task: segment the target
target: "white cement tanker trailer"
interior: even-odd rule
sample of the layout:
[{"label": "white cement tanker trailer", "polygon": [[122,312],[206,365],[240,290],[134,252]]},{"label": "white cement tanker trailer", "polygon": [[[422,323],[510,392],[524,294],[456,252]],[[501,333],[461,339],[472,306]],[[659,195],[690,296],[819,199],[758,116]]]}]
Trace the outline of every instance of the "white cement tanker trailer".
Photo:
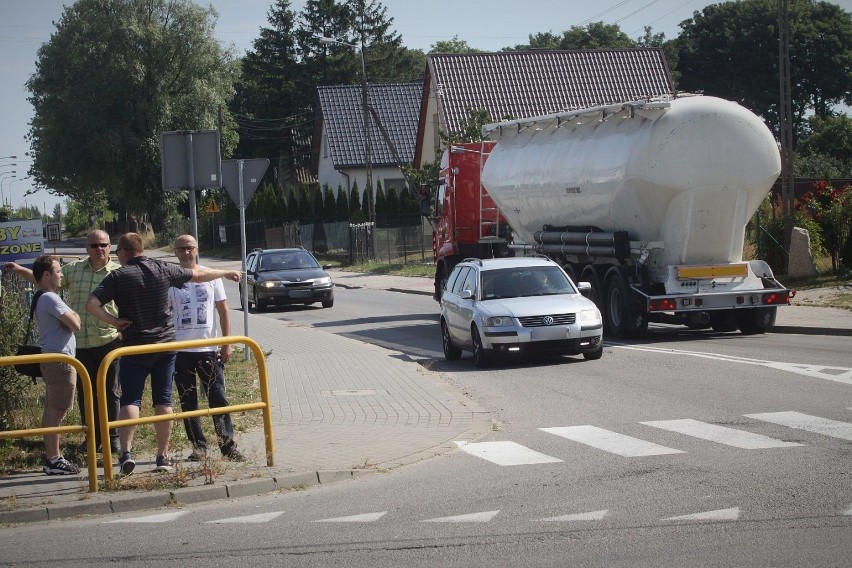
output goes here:
[{"label": "white cement tanker trailer", "polygon": [[[558,260],[575,280],[592,283],[592,297],[604,314],[607,333],[618,338],[645,331],[649,320],[678,321],[695,328],[710,327],[718,331],[766,332],[774,325],[776,306],[789,304],[791,295],[762,260],[742,261],[745,227],[781,171],[778,144],[760,118],[736,103],[706,96],[680,96],[626,103],[488,125],[482,129],[486,142],[451,146],[445,156],[439,218],[435,239],[436,277],[459,257],[539,253]],[[475,224],[466,233],[464,223]]]}]

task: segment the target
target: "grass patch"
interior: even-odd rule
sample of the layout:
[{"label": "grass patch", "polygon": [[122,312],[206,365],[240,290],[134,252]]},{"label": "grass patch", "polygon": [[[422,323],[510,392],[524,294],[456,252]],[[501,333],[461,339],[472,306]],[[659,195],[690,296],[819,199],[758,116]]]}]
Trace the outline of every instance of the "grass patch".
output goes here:
[{"label": "grass patch", "polygon": [[400,263],[390,264],[386,262],[378,261],[370,261],[348,266],[344,269],[353,272],[416,277],[434,277],[435,269],[433,263]]},{"label": "grass patch", "polygon": [[[242,346],[234,345],[230,361],[225,365],[225,381],[229,403],[233,405],[252,403],[260,401],[257,364],[254,358],[245,362]],[[0,440],[0,476],[42,468],[44,449],[41,437],[24,438]],[[29,383],[20,409],[14,416],[14,429],[39,428],[44,400],[44,385],[40,380],[36,386]],[[179,467],[174,474],[158,474],[156,483],[165,483],[168,487],[182,486],[183,481],[203,475],[207,480],[215,479],[219,467],[213,457],[189,468]],[[156,453],[156,439],[153,424],[137,426],[133,447],[134,457],[139,456],[143,459]],[[235,412],[231,416],[238,444],[240,433],[259,427],[263,423],[262,410]],[[76,449],[84,440],[83,433],[62,434],[62,450],[67,459],[85,467],[86,457]],[[191,450],[182,423],[177,420],[173,426],[170,441],[170,451],[177,461]],[[200,420],[211,451],[219,452],[212,419],[205,417]],[[154,416],[154,411],[150,399],[150,389],[146,385],[140,416]],[[62,424],[80,424],[80,412],[76,404]],[[173,396],[175,412],[180,411],[177,405],[178,397],[175,389]],[[204,408],[207,402],[200,400],[199,407]],[[119,457],[113,455],[113,462]]]}]

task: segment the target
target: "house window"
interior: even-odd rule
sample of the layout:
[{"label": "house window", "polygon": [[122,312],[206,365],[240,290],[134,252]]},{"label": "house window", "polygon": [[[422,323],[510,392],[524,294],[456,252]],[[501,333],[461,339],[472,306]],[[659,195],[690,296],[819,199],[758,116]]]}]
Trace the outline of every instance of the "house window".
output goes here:
[{"label": "house window", "polygon": [[390,194],[390,189],[393,188],[396,190],[397,195],[403,195],[403,192],[406,191],[405,187],[406,187],[404,178],[384,178],[383,183],[384,191],[386,196]]}]

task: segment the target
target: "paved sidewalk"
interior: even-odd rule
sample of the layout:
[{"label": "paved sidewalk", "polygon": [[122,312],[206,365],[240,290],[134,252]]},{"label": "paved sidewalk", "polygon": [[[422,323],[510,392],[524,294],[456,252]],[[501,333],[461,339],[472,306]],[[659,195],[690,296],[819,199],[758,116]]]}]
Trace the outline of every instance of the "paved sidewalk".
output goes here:
[{"label": "paved sidewalk", "polygon": [[[249,464],[222,463],[226,468],[212,484],[205,484],[204,475],[190,481],[190,486],[174,490],[89,492],[86,472],[70,479],[44,476],[39,470],[0,478],[0,523],[16,523],[59,519],[88,514],[107,514],[252,495],[343,480],[415,463],[456,449],[453,440],[475,440],[490,431],[492,417],[467,398],[451,389],[438,373],[429,371],[400,353],[309,327],[250,314],[252,335],[267,353],[275,444],[274,467],[265,466],[263,431],[239,435],[240,447],[249,458]],[[779,309],[775,332],[852,335],[852,311],[794,305]],[[432,279],[385,276],[333,271],[336,285],[349,288],[370,287],[416,294],[432,294]],[[201,263],[219,267],[239,267],[239,262],[203,258]],[[241,330],[242,311],[233,313],[235,334]],[[153,464],[138,463],[137,473],[153,469]],[[166,256],[155,251],[150,256]]]}]

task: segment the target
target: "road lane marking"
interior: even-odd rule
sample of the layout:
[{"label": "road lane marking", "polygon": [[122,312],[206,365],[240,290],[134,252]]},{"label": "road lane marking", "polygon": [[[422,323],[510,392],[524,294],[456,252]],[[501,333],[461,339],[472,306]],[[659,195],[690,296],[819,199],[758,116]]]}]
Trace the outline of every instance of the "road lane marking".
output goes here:
[{"label": "road lane marking", "polygon": [[715,510],[679,516],[670,517],[662,519],[663,521],[698,520],[738,520],[740,513],[739,507],[734,507],[734,508]]},{"label": "road lane marking", "polygon": [[137,517],[107,521],[110,523],[164,523],[172,521],[185,514],[188,511],[179,511],[175,512],[172,512],[154,515],[150,515],[142,517]]},{"label": "road lane marking", "polygon": [[747,417],[780,425],[803,430],[845,440],[852,441],[852,423],[837,421],[809,415],[792,411],[787,412],[777,412],[771,413],[749,414],[743,415]]},{"label": "road lane marking", "polygon": [[608,452],[625,457],[638,457],[658,455],[686,453],[680,450],[670,448],[590,425],[583,426],[540,428],[540,430]]},{"label": "road lane marking", "polygon": [[272,520],[283,514],[283,510],[282,512],[278,512],[264,513],[252,515],[236,517],[210,521],[206,521],[206,523],[211,524],[237,523],[264,523]]},{"label": "road lane marking", "polygon": [[707,423],[691,419],[640,422],[642,424],[718,443],[743,449],[761,449],[800,446],[803,444],[787,442],[758,434],[740,430]]},{"label": "road lane marking", "polygon": [[354,523],[363,522],[373,522],[378,520],[384,516],[388,511],[382,511],[380,512],[368,513],[348,516],[324,519],[312,521],[310,522],[325,522],[329,523],[344,522],[350,522]]},{"label": "road lane marking", "polygon": [[463,451],[469,454],[492,462],[498,465],[505,466],[523,465],[561,462],[562,460],[536,451],[511,441],[505,441],[470,443],[462,441],[455,441],[456,445]]},{"label": "road lane marking", "polygon": [[762,366],[820,379],[834,381],[852,385],[852,369],[848,368],[821,365],[790,363],[718,354],[648,346],[639,346],[608,342],[607,346],[617,348],[673,355],[682,355],[743,364]]},{"label": "road lane marking", "polygon": [[423,520],[420,522],[449,523],[485,522],[488,522],[494,518],[500,511],[498,509],[493,511],[489,511],[445,517]]},{"label": "road lane marking", "polygon": [[593,521],[602,520],[609,510],[600,510],[598,511],[594,511],[574,514],[570,514],[542,519],[537,519],[537,521],[544,522],[559,522],[582,521]]}]

